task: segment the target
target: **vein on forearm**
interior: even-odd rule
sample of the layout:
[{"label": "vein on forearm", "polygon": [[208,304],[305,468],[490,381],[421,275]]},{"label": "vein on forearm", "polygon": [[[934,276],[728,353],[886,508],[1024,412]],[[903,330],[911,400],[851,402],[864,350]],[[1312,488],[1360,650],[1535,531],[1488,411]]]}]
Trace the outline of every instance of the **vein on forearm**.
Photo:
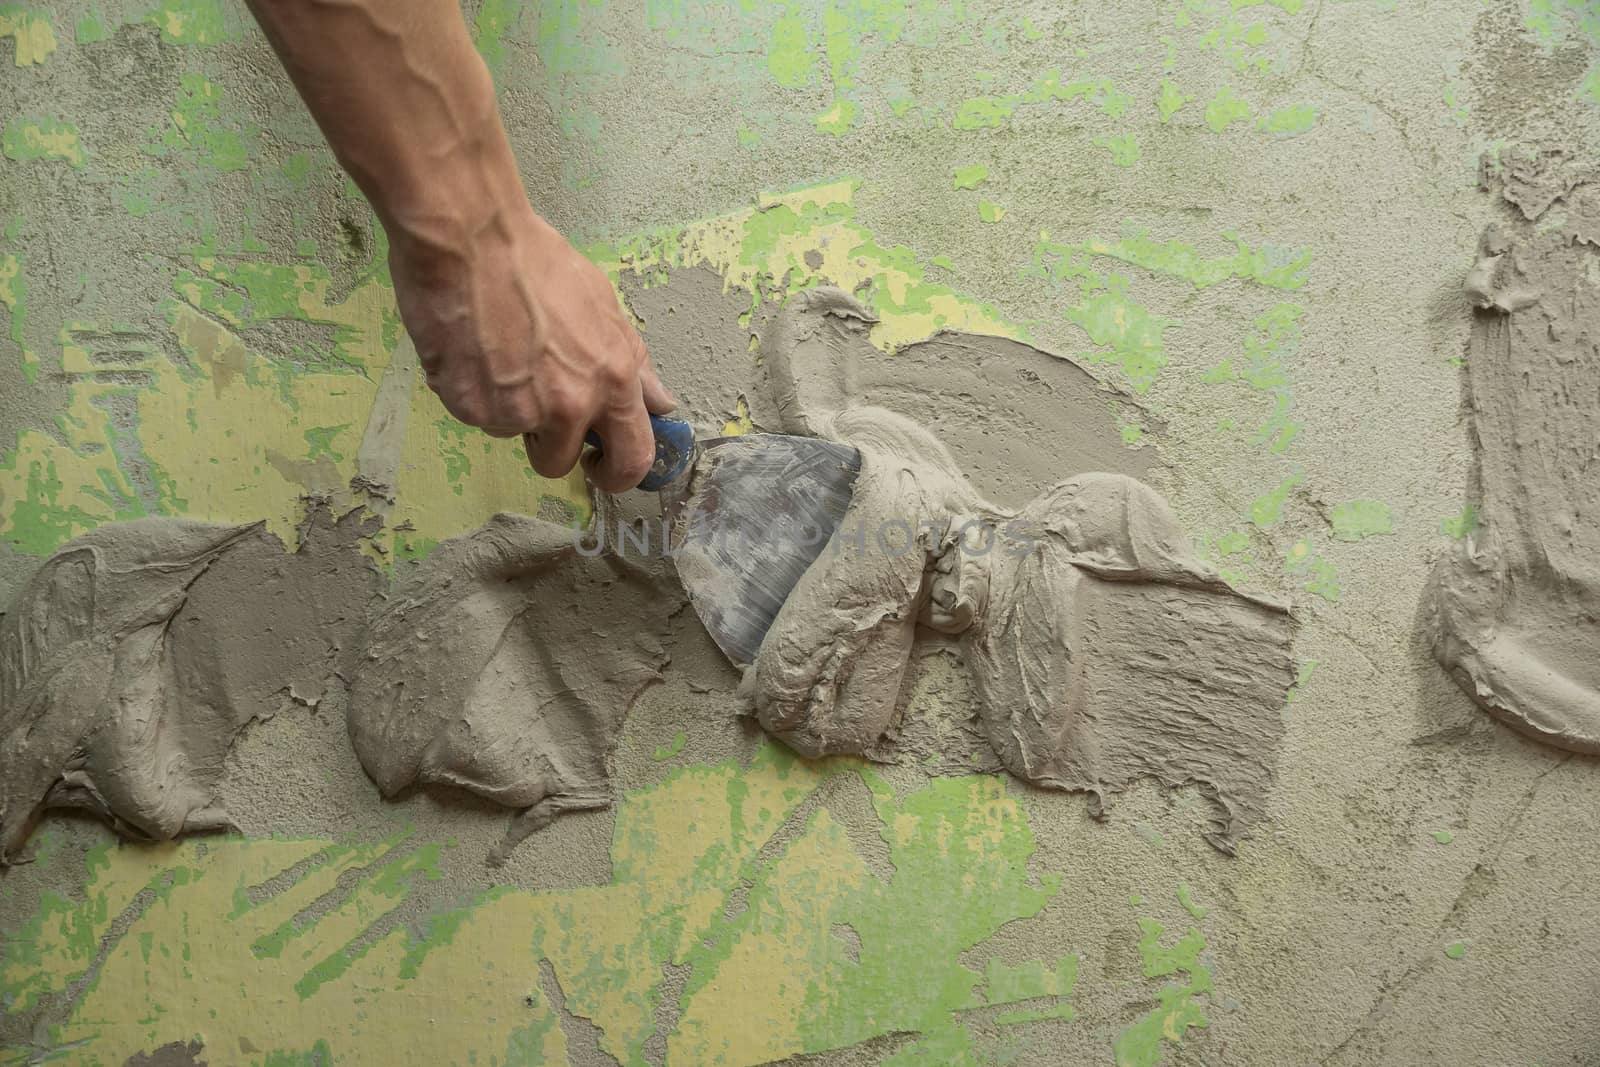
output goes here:
[{"label": "vein on forearm", "polygon": [[493,226],[507,196],[520,195],[520,184],[495,104],[492,80],[471,44],[458,8],[451,0],[247,0],[339,160],[373,204],[392,236],[452,247]]}]

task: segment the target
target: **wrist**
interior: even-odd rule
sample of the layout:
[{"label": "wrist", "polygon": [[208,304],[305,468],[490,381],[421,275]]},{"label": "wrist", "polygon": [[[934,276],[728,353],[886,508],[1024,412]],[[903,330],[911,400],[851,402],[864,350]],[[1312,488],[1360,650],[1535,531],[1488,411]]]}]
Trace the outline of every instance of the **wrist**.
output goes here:
[{"label": "wrist", "polygon": [[377,181],[369,195],[388,236],[392,253],[420,266],[470,255],[482,242],[503,242],[526,227],[533,216],[511,148],[491,99],[481,118],[471,126],[438,138],[416,137],[416,148]]}]

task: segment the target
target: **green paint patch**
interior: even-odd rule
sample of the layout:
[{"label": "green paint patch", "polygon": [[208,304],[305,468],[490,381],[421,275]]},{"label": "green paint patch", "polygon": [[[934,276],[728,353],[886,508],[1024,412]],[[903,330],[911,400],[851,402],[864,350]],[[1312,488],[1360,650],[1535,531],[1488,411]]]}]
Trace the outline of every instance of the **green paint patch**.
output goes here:
[{"label": "green paint patch", "polygon": [[1430,835],[1436,843],[1442,845],[1449,844],[1454,840],[1454,836],[1452,832],[1448,830],[1434,830]]},{"label": "green paint patch", "polygon": [[[1306,272],[1311,262],[1311,251],[1271,245],[1249,246],[1235,231],[1221,233],[1222,240],[1233,246],[1233,252],[1209,257],[1191,244],[1179,241],[1159,241],[1137,226],[1127,225],[1116,240],[1095,239],[1076,245],[1052,245],[1043,237],[1035,249],[1035,263],[1052,256],[1076,263],[1087,258],[1108,258],[1134,265],[1158,274],[1185,280],[1199,289],[1238,279],[1271,289],[1296,290],[1307,284]],[[1060,276],[1077,276],[1072,271]]]},{"label": "green paint patch", "polygon": [[1304,660],[1298,666],[1295,681],[1291,686],[1287,697],[1288,703],[1294,703],[1307,686],[1314,675],[1318,660]]},{"label": "green paint patch", "polygon": [[1275,110],[1260,118],[1257,123],[1257,128],[1274,136],[1285,139],[1295,137],[1310,131],[1315,126],[1318,116],[1318,111],[1314,105],[1307,103],[1300,103]]},{"label": "green paint patch", "polygon": [[1339,601],[1341,590],[1335,565],[1314,551],[1307,541],[1297,541],[1290,549],[1285,559],[1285,570],[1289,575],[1304,579],[1303,588],[1331,603]]},{"label": "green paint patch", "polygon": [[1249,521],[1258,528],[1265,529],[1277,524],[1282,518],[1284,505],[1290,492],[1304,481],[1305,476],[1303,470],[1297,470],[1284,478],[1277,486],[1255,499],[1250,505],[1248,511]]},{"label": "green paint patch", "polygon": [[467,452],[469,428],[452,418],[444,418],[437,421],[435,425],[439,440],[439,452],[444,465],[446,481],[451,485],[455,495],[464,495],[466,477],[471,473],[472,465]]},{"label": "green paint patch", "polygon": [[997,223],[1003,219],[1007,213],[1007,209],[996,203],[982,199],[978,205],[978,214],[981,221],[985,223]]},{"label": "green paint patch", "polygon": [[1075,985],[1078,961],[1076,955],[1061,958],[1052,968],[1038,960],[1030,960],[1015,966],[1009,965],[998,959],[992,958],[988,961],[982,993],[986,1003],[994,1004],[1019,1002],[1044,997],[1070,997]]},{"label": "green paint patch", "polygon": [[673,758],[682,752],[687,742],[687,733],[679,729],[666,744],[657,746],[653,752],[651,758],[656,761],[665,761]]},{"label": "green paint patch", "polygon": [[352,424],[346,423],[332,426],[316,427],[305,430],[303,435],[308,447],[306,459],[313,461],[321,457],[326,457],[336,462],[345,460],[345,455],[333,447],[335,439],[350,430]]},{"label": "green paint patch", "polygon": [[[1592,55],[1600,46],[1600,3],[1595,0],[1529,0],[1524,24],[1544,47],[1552,49],[1575,40],[1589,47]],[[1590,66],[1579,86],[1578,96],[1588,104],[1600,106],[1600,61]]]},{"label": "green paint patch", "polygon": [[1173,115],[1183,108],[1192,98],[1180,92],[1171,79],[1163,79],[1156,100],[1156,105],[1160,118],[1163,123],[1169,122]]},{"label": "green paint patch", "polygon": [[1392,533],[1393,527],[1390,509],[1381,501],[1366,499],[1358,499],[1336,505],[1331,512],[1331,522],[1334,538],[1343,541],[1358,541],[1376,535]]},{"label": "green paint patch", "polygon": [[[1131,280],[1124,274],[1097,270],[1096,260],[1111,259],[1161,275],[1182,279],[1199,289],[1237,280],[1272,289],[1297,289],[1305,285],[1310,251],[1266,245],[1252,247],[1232,232],[1221,236],[1234,247],[1231,254],[1209,255],[1184,242],[1155,240],[1139,227],[1128,226],[1117,240],[1094,239],[1078,244],[1054,243],[1043,233],[1034,248],[1031,274],[1059,281],[1077,281],[1081,302],[1066,312],[1067,318],[1084,328],[1094,342],[1111,350],[1087,354],[1092,361],[1113,361],[1123,367],[1136,391],[1147,391],[1167,362],[1163,332],[1178,323],[1154,314],[1130,297]],[[1246,363],[1253,381],[1265,381],[1266,368],[1256,365],[1282,354],[1297,336],[1299,309],[1282,305],[1257,320],[1258,336],[1247,342]],[[1262,438],[1276,441],[1280,450],[1290,438],[1286,393],[1274,421],[1263,427]],[[1238,376],[1230,370],[1219,381]]]},{"label": "green paint patch", "polygon": [[48,11],[13,3],[0,4],[0,37],[10,36],[14,42],[14,64],[18,67],[42,64],[58,47]]},{"label": "green paint patch", "polygon": [[242,25],[234,9],[223,5],[219,0],[160,0],[143,16],[145,21],[158,27],[165,42],[187,45],[210,45],[239,38],[242,33]]},{"label": "green paint patch", "polygon": [[75,43],[80,46],[99,42],[109,38],[110,34],[105,22],[98,12],[91,12],[80,16],[75,24]]},{"label": "green paint patch", "polygon": [[[94,513],[77,504],[63,502],[62,497],[66,488],[53,460],[31,460],[26,465],[25,495],[13,503],[9,523],[0,536],[17,551],[37,556],[46,556],[63,543],[117,516],[111,513]],[[15,471],[21,458],[15,454],[7,461],[0,461],[0,470]]]},{"label": "green paint patch", "polygon": [[1458,960],[1463,958],[1466,954],[1468,946],[1465,942],[1458,941],[1446,946],[1443,950],[1444,954],[1449,958],[1453,960]]},{"label": "green paint patch", "polygon": [[810,84],[815,80],[817,57],[814,53],[801,13],[787,10],[774,24],[767,52],[768,71],[778,84],[786,88],[800,88]]},{"label": "green paint patch", "polygon": [[1179,882],[1176,892],[1176,897],[1181,906],[1196,920],[1203,919],[1209,910],[1193,901],[1192,891],[1186,883]]},{"label": "green paint patch", "polygon": [[190,73],[181,75],[179,93],[172,106],[168,127],[161,130],[149,129],[143,151],[148,156],[224,173],[244,170],[248,166],[256,130],[239,126],[225,114],[220,89],[203,75]]},{"label": "green paint patch", "polygon": [[77,170],[83,167],[86,157],[81,145],[77,126],[53,117],[33,117],[15,116],[6,126],[0,137],[0,147],[6,157],[15,161],[50,160],[64,160]]},{"label": "green paint patch", "polygon": [[485,0],[474,21],[473,38],[475,47],[492,71],[497,69],[506,57],[505,41],[507,35],[515,31],[523,11],[523,0]]},{"label": "green paint patch", "polygon": [[1305,311],[1297,305],[1279,304],[1253,319],[1251,330],[1242,341],[1242,357],[1236,367],[1231,359],[1225,359],[1205,374],[1201,380],[1209,384],[1240,382],[1271,399],[1271,408],[1252,434],[1252,443],[1278,453],[1285,452],[1304,427],[1293,416],[1293,398],[1286,360],[1297,350],[1300,333],[1299,322]]},{"label": "green paint patch", "polygon": [[854,124],[859,111],[859,106],[855,101],[841,97],[836,99],[832,109],[816,117],[815,126],[819,132],[841,138]]},{"label": "green paint patch", "polygon": [[1092,294],[1065,312],[1065,317],[1080,328],[1097,348],[1085,354],[1091,361],[1098,363],[1110,362],[1120,367],[1135,391],[1142,393],[1148,390],[1168,362],[1164,345],[1164,332],[1176,323],[1152,313],[1128,297],[1125,280],[1113,275],[1106,290]]},{"label": "green paint patch", "polygon": [[1154,1067],[1161,1061],[1164,1043],[1180,1044],[1189,1029],[1203,1029],[1210,1025],[1200,998],[1208,998],[1214,987],[1210,970],[1198,960],[1207,944],[1198,928],[1192,928],[1171,947],[1161,945],[1162,925],[1154,920],[1141,918],[1139,948],[1143,963],[1143,973],[1147,978],[1181,976],[1181,980],[1163,985],[1157,994],[1158,1006],[1137,1019],[1119,1034],[1112,1045],[1116,1067]]},{"label": "green paint patch", "polygon": [[1455,539],[1463,539],[1475,531],[1479,525],[1477,508],[1470,504],[1465,504],[1458,515],[1446,517],[1440,520],[1440,533]]},{"label": "green paint patch", "polygon": [[1250,106],[1228,86],[1223,86],[1205,107],[1205,120],[1207,125],[1213,132],[1222,133],[1234,124],[1248,121],[1251,114]]},{"label": "green paint patch", "polygon": [[1095,138],[1094,143],[1098,146],[1106,149],[1110,154],[1114,164],[1124,168],[1134,166],[1140,158],[1139,144],[1134,134],[1130,133],[1100,136]]},{"label": "green paint patch", "polygon": [[950,125],[956,130],[973,130],[999,127],[1009,121],[1020,108],[1047,104],[1052,102],[1085,101],[1097,106],[1105,116],[1114,119],[1120,118],[1132,104],[1132,98],[1119,90],[1109,79],[1089,78],[1063,82],[1059,71],[1051,71],[1038,78],[1022,93],[997,96],[989,95],[968,98],[959,104]]},{"label": "green paint patch", "polygon": [[966,190],[975,189],[989,177],[989,167],[983,163],[955,168],[953,174],[953,188],[957,190]]}]

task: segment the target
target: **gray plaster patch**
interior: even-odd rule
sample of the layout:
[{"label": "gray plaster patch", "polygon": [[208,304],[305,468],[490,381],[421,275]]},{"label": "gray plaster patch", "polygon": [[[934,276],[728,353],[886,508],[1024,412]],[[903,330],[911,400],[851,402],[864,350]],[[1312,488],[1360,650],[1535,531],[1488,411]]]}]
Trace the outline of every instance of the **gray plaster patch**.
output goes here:
[{"label": "gray plaster patch", "polygon": [[1468,504],[1480,521],[1435,567],[1425,595],[1426,623],[1437,659],[1478,704],[1523,732],[1561,747],[1600,754],[1600,556],[1600,489],[1596,452],[1600,421],[1600,169],[1553,149],[1506,152],[1500,166],[1485,165],[1485,182],[1513,209],[1486,231],[1464,287],[1475,309],[1467,369],[1476,463]]},{"label": "gray plaster patch", "polygon": [[391,592],[366,631],[364,655],[351,680],[348,722],[356,754],[384,796],[394,797],[417,785],[462,789],[503,806],[522,810],[493,859],[502,862],[520,840],[564,811],[607,806],[612,800],[606,764],[629,706],[645,687],[659,679],[667,658],[662,642],[669,616],[681,605],[681,595],[660,570],[645,570],[639,561],[580,551],[571,528],[503,513],[475,532],[444,542]]},{"label": "gray plaster patch", "polygon": [[164,518],[109,524],[67,543],[43,564],[16,597],[0,626],[0,862],[13,859],[45,808],[89,810],[130,836],[164,839],[188,831],[228,828],[232,821],[216,800],[226,754],[244,726],[296,706],[316,707],[364,620],[366,603],[381,579],[358,546],[370,529],[356,513],[336,520],[325,507],[313,506],[292,555],[261,523],[235,526]]},{"label": "gray plaster patch", "polygon": [[[1094,814],[1102,813],[1108,795],[1151,776],[1167,787],[1195,784],[1215,805],[1209,841],[1225,853],[1265,811],[1284,727],[1281,715],[1294,674],[1290,651],[1295,627],[1284,604],[1235,592],[1192,549],[1168,506],[1152,489],[1122,474],[1088,473],[1036,487],[1034,498],[1017,510],[990,502],[967,480],[945,443],[912,418],[857,400],[876,353],[866,340],[872,316],[847,293],[825,288],[798,294],[774,321],[763,342],[764,363],[787,431],[820,435],[858,448],[863,461],[837,547],[825,550],[799,581],[778,615],[742,685],[762,726],[808,757],[845,753],[891,760],[903,723],[906,676],[919,628],[957,638],[989,743],[1007,770],[1036,784],[1092,793]],[[888,546],[881,534],[894,525],[905,539]]]}]

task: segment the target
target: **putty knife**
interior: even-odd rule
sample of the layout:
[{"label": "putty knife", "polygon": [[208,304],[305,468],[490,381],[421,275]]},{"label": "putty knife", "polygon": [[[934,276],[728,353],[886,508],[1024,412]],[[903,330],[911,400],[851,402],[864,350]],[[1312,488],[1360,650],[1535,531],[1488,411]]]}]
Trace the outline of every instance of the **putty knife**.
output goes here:
[{"label": "putty knife", "polygon": [[[659,492],[669,539],[669,551],[693,607],[716,644],[737,667],[750,667],[761,643],[791,590],[835,534],[850,501],[862,459],[855,448],[813,438],[771,434],[747,434],[696,442],[689,423],[651,415],[656,444],[656,462],[638,488]],[[596,448],[604,447],[591,430],[585,441]]]}]

